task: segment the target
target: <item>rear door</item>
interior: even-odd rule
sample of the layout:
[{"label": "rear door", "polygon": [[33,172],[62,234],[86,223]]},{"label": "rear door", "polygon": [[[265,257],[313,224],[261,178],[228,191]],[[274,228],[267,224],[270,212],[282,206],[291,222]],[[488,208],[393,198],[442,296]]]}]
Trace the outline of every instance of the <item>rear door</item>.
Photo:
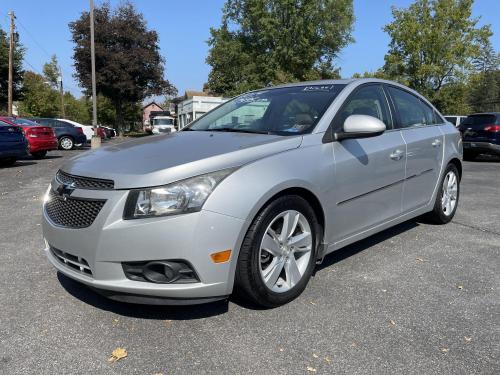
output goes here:
[{"label": "rear door", "polygon": [[332,125],[335,131],[341,130],[344,122],[347,117],[354,114],[361,114],[375,117],[386,123],[387,131],[380,135],[371,138],[347,139],[333,143],[333,149],[335,161],[335,186],[332,192],[332,199],[335,203],[335,210],[332,224],[335,229],[335,238],[329,240],[336,242],[400,215],[405,159],[405,145],[399,130],[392,130],[392,120],[386,95],[380,84],[368,84],[357,88],[346,100],[344,104],[334,119]]},{"label": "rear door", "polygon": [[439,128],[443,121],[428,104],[410,92],[398,87],[387,85],[386,87],[390,95],[397,116],[396,127],[401,129],[401,133],[406,145],[406,164],[402,206],[403,212],[408,212],[419,208],[430,202],[440,174],[443,157],[443,149],[444,137]]}]

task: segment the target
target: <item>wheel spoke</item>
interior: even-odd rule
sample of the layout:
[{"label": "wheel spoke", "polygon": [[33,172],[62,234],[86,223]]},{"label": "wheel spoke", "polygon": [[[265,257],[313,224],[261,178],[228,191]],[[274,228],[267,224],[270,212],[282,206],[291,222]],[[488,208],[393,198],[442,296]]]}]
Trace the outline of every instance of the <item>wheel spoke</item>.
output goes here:
[{"label": "wheel spoke", "polygon": [[290,211],[285,213],[283,217],[283,226],[281,231],[280,238],[281,242],[285,242],[294,232],[298,222],[299,218],[299,213],[294,211]]},{"label": "wheel spoke", "polygon": [[272,289],[276,283],[280,275],[284,265],[282,261],[278,261],[276,260],[274,264],[269,266],[270,270],[264,275],[264,279],[265,283],[268,288]]},{"label": "wheel spoke", "polygon": [[297,264],[297,262],[295,258],[292,254],[289,258],[285,264],[285,271],[287,282],[290,288],[297,284],[300,280],[302,276]]},{"label": "wheel spoke", "polygon": [[289,237],[288,244],[289,246],[293,246],[296,248],[300,248],[310,246],[312,241],[311,240],[311,234],[307,232],[304,232],[297,235],[290,238]]},{"label": "wheel spoke", "polygon": [[261,247],[272,255],[276,256],[280,255],[280,247],[278,238],[274,235],[274,231],[271,230],[273,229],[269,229],[264,236],[263,241]]}]

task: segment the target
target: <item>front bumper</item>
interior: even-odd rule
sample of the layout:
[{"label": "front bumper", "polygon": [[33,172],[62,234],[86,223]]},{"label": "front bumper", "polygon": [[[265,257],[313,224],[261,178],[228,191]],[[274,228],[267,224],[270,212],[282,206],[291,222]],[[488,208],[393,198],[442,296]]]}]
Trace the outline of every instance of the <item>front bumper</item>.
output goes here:
[{"label": "front bumper", "polygon": [[[77,189],[70,196],[91,199],[106,199],[106,202],[92,224],[88,228],[75,229],[58,226],[53,223],[44,208],[43,217],[43,233],[47,245],[45,251],[49,260],[60,272],[73,279],[97,289],[110,298],[129,302],[174,304],[201,303],[223,298],[231,293],[235,259],[241,238],[246,225],[244,220],[204,210],[195,213],[157,218],[130,220],[123,220],[122,216],[128,191],[118,190],[107,191]],[[199,278],[200,282],[181,284],[159,284],[128,279],[123,271],[122,262],[135,262],[173,259],[186,261],[191,264]],[[85,260],[91,270],[91,275],[67,266],[52,253],[50,246]],[[210,254],[228,249],[233,250],[230,261],[224,263],[213,263]],[[57,188],[57,183],[53,181],[53,189]]]},{"label": "front bumper", "polygon": [[500,156],[500,144],[498,144],[487,142],[486,142],[463,141],[463,147],[464,151],[470,151],[484,153],[499,154]]}]

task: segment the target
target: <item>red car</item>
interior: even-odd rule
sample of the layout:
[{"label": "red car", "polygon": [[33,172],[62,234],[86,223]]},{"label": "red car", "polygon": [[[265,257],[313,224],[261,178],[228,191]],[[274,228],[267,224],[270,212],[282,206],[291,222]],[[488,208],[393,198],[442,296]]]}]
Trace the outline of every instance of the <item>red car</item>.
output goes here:
[{"label": "red car", "polygon": [[58,141],[52,128],[46,126],[42,126],[32,121],[26,119],[15,117],[0,117],[0,121],[12,125],[17,126],[22,128],[24,135],[28,142],[28,152],[36,159],[40,159],[45,157],[48,151],[54,150],[58,150]]}]

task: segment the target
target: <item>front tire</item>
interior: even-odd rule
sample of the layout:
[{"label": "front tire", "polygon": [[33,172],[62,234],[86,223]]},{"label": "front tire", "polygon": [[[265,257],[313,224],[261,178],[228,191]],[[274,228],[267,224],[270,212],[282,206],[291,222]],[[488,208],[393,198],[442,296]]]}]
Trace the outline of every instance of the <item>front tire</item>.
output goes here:
[{"label": "front tire", "polygon": [[457,168],[454,164],[449,164],[446,169],[443,175],[438,192],[433,210],[427,215],[427,218],[434,223],[439,224],[446,224],[452,220],[456,212],[458,205],[460,189],[460,176]]},{"label": "front tire", "polygon": [[74,148],[74,142],[72,138],[68,136],[64,136],[59,139],[59,148],[66,151],[70,150]]},{"label": "front tire", "polygon": [[305,288],[315,267],[316,259],[317,236],[321,231],[314,211],[305,199],[296,195],[288,195],[280,197],[269,204],[259,213],[252,223],[243,241],[238,260],[235,282],[235,288],[237,293],[244,298],[256,304],[267,308],[280,306],[289,302],[301,294]]}]

